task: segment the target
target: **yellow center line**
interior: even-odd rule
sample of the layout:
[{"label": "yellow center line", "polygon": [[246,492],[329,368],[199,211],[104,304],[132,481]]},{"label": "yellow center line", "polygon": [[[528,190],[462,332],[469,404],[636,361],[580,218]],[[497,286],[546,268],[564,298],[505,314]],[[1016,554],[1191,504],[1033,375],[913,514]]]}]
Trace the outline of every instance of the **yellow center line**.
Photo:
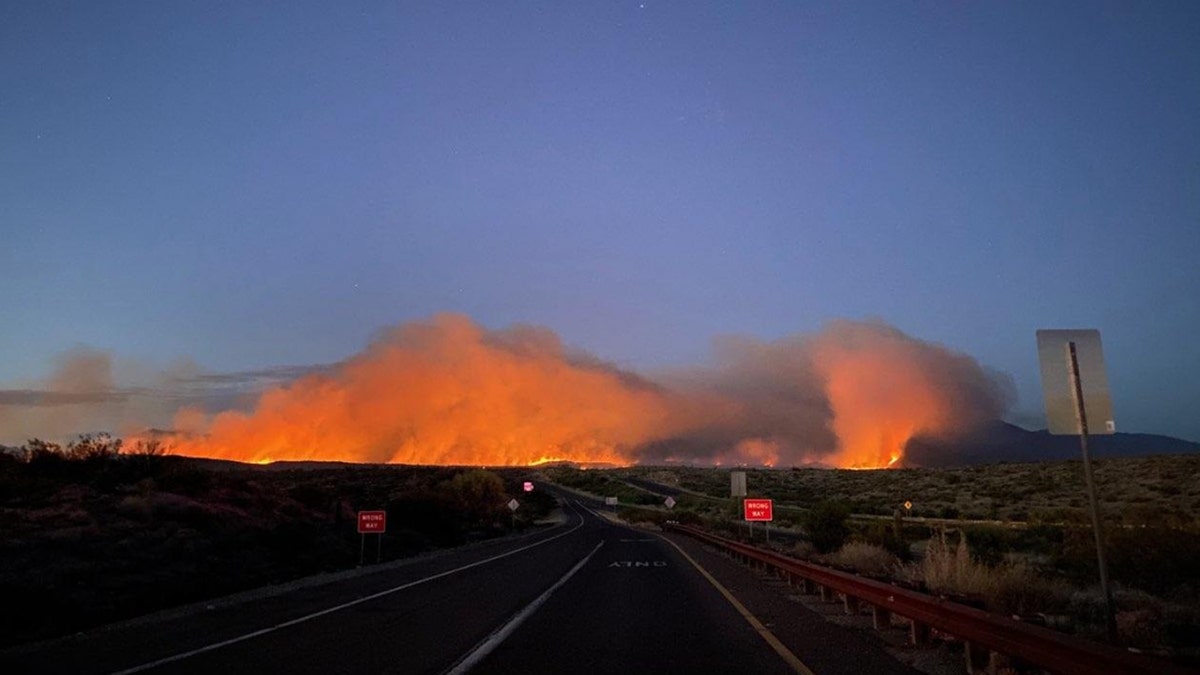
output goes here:
[{"label": "yellow center line", "polygon": [[756,617],[701,565],[679,546],[672,541],[661,535],[656,535],[672,546],[700,572],[726,599],[757,632],[795,672],[805,675],[816,675],[768,629]]}]

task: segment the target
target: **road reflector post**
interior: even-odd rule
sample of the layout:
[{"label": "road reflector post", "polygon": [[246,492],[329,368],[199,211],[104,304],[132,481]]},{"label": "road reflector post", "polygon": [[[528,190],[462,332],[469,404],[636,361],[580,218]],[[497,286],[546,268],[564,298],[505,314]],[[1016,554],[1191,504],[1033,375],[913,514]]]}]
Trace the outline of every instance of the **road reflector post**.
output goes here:
[{"label": "road reflector post", "polygon": [[[1115,429],[1099,331],[1094,330],[1038,330],[1037,337],[1040,367],[1048,426],[1051,435],[1079,435],[1090,515],[1097,554],[1100,582],[1106,605],[1106,632],[1110,643],[1117,644],[1117,629],[1115,619],[1115,605],[1108,575],[1104,539],[1088,445],[1089,433],[1114,434]],[[1089,413],[1095,419],[1104,419],[1104,426],[1096,431],[1089,430]]]}]

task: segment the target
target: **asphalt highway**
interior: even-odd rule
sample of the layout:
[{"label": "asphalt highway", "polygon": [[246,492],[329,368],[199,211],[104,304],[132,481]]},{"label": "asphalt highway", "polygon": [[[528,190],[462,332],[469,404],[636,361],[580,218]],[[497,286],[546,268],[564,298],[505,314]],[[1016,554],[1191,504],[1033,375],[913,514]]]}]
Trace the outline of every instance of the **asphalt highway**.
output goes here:
[{"label": "asphalt highway", "polygon": [[[539,533],[421,559],[376,572],[234,603],[226,603],[177,616],[116,626],[67,639],[0,653],[0,673],[510,673],[680,673],[911,672],[850,631],[833,627],[795,603],[781,607],[755,592],[753,575],[691,541],[619,525],[600,515],[600,504],[562,494],[567,522]],[[735,596],[753,597],[749,606]]]}]

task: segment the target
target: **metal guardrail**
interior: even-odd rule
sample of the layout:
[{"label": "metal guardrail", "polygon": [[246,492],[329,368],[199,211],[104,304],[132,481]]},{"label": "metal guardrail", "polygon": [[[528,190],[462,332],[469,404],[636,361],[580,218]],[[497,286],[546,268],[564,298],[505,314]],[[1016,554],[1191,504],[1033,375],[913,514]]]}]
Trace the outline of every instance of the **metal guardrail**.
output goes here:
[{"label": "metal guardrail", "polygon": [[668,524],[665,528],[693,537],[722,549],[745,562],[762,566],[786,578],[789,584],[800,583],[807,592],[820,592],[823,599],[832,600],[831,593],[842,595],[848,612],[857,613],[861,602],[872,606],[876,629],[890,625],[892,614],[910,621],[912,641],[917,643],[927,642],[931,628],[961,639],[966,645],[967,671],[973,673],[997,661],[997,656],[1007,657],[1018,663],[1066,675],[1092,675],[1099,673],[1158,675],[1191,672],[1162,659],[1136,654],[1110,646],[1096,643],[889,584],[801,561],[709,533],[691,526]]}]

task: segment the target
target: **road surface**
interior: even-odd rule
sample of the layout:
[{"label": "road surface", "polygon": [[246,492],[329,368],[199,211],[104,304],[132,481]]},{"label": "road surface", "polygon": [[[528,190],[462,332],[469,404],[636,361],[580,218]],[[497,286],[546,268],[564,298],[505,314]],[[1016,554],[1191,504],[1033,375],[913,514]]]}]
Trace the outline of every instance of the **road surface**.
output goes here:
[{"label": "road surface", "polygon": [[828,624],[802,607],[764,589],[749,572],[683,536],[658,534],[615,524],[600,514],[601,505],[563,494],[566,523],[535,534],[412,561],[377,572],[233,604],[173,617],[118,626],[67,639],[0,652],[0,673],[422,673],[794,673],[912,673],[863,636]]}]

